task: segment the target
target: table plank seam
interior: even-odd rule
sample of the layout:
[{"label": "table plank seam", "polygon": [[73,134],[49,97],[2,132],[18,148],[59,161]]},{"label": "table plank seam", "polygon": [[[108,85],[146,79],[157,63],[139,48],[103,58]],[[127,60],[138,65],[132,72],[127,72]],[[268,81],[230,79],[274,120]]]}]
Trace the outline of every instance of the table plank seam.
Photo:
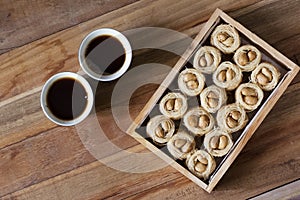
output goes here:
[{"label": "table plank seam", "polygon": [[33,94],[41,91],[43,86],[38,86],[40,87],[37,87],[33,89],[29,90],[11,97],[2,101],[1,103],[0,101],[0,108],[14,102],[14,101],[19,100],[26,97],[31,95]]},{"label": "table plank seam", "polygon": [[249,198],[248,199],[250,200],[254,198],[258,197],[262,195],[275,190],[279,188],[283,187],[292,183],[294,183],[298,181],[300,181],[300,178],[298,178],[294,180],[278,186],[273,188],[260,193]]}]

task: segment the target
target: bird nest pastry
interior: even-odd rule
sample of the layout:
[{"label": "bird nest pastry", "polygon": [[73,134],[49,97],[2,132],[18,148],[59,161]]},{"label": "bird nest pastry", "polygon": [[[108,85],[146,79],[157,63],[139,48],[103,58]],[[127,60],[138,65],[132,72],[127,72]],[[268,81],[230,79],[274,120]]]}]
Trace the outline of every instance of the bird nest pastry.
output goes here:
[{"label": "bird nest pastry", "polygon": [[236,64],[240,67],[242,71],[249,72],[254,70],[260,62],[261,60],[261,52],[255,47],[251,45],[246,45],[242,46],[238,49],[237,50],[234,55],[233,58]]},{"label": "bird nest pastry", "polygon": [[204,146],[211,155],[217,157],[221,157],[228,153],[232,146],[233,146],[233,142],[230,135],[226,132],[224,130],[218,129],[216,129],[211,132],[205,135],[204,140]]},{"label": "bird nest pastry", "polygon": [[173,135],[175,131],[175,123],[170,119],[162,115],[158,115],[154,117],[150,119],[150,120],[147,124],[146,131],[148,135],[153,141],[155,143],[159,145],[165,144],[166,143],[170,140]]},{"label": "bird nest pastry", "polygon": [[200,93],[203,89],[205,85],[205,77],[199,71],[195,69],[191,69],[187,68],[180,73],[178,79],[178,85],[181,91],[185,94],[189,96],[195,96],[200,94]]},{"label": "bird nest pastry", "polygon": [[209,112],[212,113],[214,113],[219,110],[219,109],[222,105],[226,103],[227,99],[227,95],[225,89],[217,87],[218,86],[212,85],[203,90],[200,95],[201,106]]},{"label": "bird nest pastry", "polygon": [[173,137],[169,140],[167,144],[167,148],[171,155],[176,159],[182,160],[187,158],[187,157],[195,148],[196,144],[193,136],[182,130],[180,131],[178,131],[177,134],[173,135]]},{"label": "bird nest pastry", "polygon": [[182,118],[185,113],[186,112],[188,107],[186,98],[183,94],[179,93],[173,93],[171,92],[164,96],[160,102],[159,107],[161,113],[167,117],[173,119],[177,119]]},{"label": "bird nest pastry", "polygon": [[248,117],[245,110],[238,104],[234,103],[232,104],[231,104],[221,107],[217,114],[217,117],[216,117],[218,125],[222,130],[224,130],[229,133],[233,133],[238,131],[242,129],[246,125],[248,121]]},{"label": "bird nest pastry", "polygon": [[240,104],[246,111],[252,111],[256,109],[261,103],[263,99],[264,95],[263,91],[262,90],[257,84],[251,83],[243,83],[245,84],[241,84],[236,90],[235,94],[236,102]]},{"label": "bird nest pastry", "polygon": [[252,82],[257,84],[260,88],[266,91],[269,91],[275,88],[278,83],[280,77],[280,73],[277,69],[276,67],[269,63],[263,62],[264,63],[260,63],[256,69],[251,73],[251,80]]},{"label": "bird nest pastry", "polygon": [[197,176],[197,177],[202,178],[205,180],[209,178],[210,174],[214,171],[216,167],[216,163],[214,159],[210,154],[203,150],[198,150],[194,152],[187,158],[186,163],[187,166],[190,171]]},{"label": "bird nest pastry", "polygon": [[213,32],[211,36],[211,40],[210,41],[212,45],[216,47],[221,51],[226,54],[229,54],[234,52],[240,45],[240,39],[239,34],[233,26],[225,24],[220,24],[222,25],[217,26]]},{"label": "bird nest pastry", "polygon": [[242,80],[242,76],[243,76],[240,68],[236,65],[228,61],[223,61],[225,62],[222,62],[214,73],[213,76],[213,80],[216,85],[227,90],[234,90],[240,84]]},{"label": "bird nest pastry", "polygon": [[187,129],[195,135],[200,136],[201,136],[207,133],[212,130],[215,124],[215,120],[214,120],[213,116],[204,109],[201,107],[197,107],[190,110],[184,115],[183,122]]},{"label": "bird nest pastry", "polygon": [[210,46],[203,46],[196,52],[194,57],[193,64],[194,68],[204,73],[209,74],[213,73],[216,69],[221,61],[221,54],[219,50],[214,47]]}]

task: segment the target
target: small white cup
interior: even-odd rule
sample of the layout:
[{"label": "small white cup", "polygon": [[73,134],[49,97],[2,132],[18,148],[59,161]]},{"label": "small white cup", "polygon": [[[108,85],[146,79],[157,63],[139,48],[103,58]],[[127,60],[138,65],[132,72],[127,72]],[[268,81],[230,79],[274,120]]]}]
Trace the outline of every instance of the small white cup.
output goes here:
[{"label": "small white cup", "polygon": [[[79,123],[85,119],[89,114],[93,106],[94,101],[94,97],[92,89],[88,81],[81,76],[75,73],[69,72],[63,72],[55,75],[48,79],[46,83],[44,85],[41,94],[40,101],[42,109],[47,118],[51,120],[53,122],[59,125],[66,126],[70,126],[75,125]],[[86,92],[87,96],[87,104],[83,112],[77,117],[71,120],[64,120],[59,118],[54,115],[47,105],[47,97],[49,90],[53,84],[54,83],[59,80],[65,78],[70,78],[74,79],[80,83],[82,85]]]},{"label": "small white cup", "polygon": [[[129,67],[132,59],[132,49],[130,44],[127,38],[121,33],[113,29],[107,28],[103,28],[94,31],[88,34],[83,40],[80,46],[78,53],[78,57],[79,63],[83,71],[87,74],[92,78],[99,81],[109,81],[117,79],[125,73]],[[106,75],[97,73],[91,69],[88,65],[86,61],[85,54],[86,51],[88,46],[93,39],[98,37],[100,36],[109,36],[113,37],[119,41],[122,45],[124,49],[125,56],[125,60],[123,64],[118,71],[114,72],[116,73]]]}]

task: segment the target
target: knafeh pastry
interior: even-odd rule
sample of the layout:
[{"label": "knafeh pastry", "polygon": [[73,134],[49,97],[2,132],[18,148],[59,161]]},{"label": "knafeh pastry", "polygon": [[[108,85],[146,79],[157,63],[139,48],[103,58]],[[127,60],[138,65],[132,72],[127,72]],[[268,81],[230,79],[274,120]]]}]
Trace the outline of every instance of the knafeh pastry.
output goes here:
[{"label": "knafeh pastry", "polygon": [[215,124],[215,120],[214,120],[213,116],[204,109],[201,107],[196,107],[191,109],[184,115],[183,122],[187,129],[195,135],[200,136],[201,136],[212,130]]},{"label": "knafeh pastry", "polygon": [[280,72],[277,70],[278,69],[271,64],[266,62],[262,62],[264,63],[260,63],[257,67],[251,74],[251,80],[252,82],[257,84],[260,88],[266,91],[269,91],[275,88],[278,83],[280,75]]},{"label": "knafeh pastry", "polygon": [[172,120],[168,118],[163,115],[158,115],[152,118],[151,118],[147,124],[146,131],[148,135],[153,141],[155,143],[161,145],[166,143],[170,140],[173,135],[175,131],[175,124]]},{"label": "knafeh pastry", "polygon": [[182,160],[187,158],[187,157],[195,148],[196,143],[195,142],[194,137],[182,130],[180,131],[179,131],[174,135],[172,137],[168,142],[167,145],[168,150],[172,156],[176,159]]},{"label": "knafeh pastry", "polygon": [[169,93],[162,98],[159,105],[160,112],[167,117],[173,119],[177,119],[182,118],[185,113],[187,110],[188,105],[187,104],[187,100],[185,96],[183,94],[179,93],[172,92],[170,93]]},{"label": "knafeh pastry", "polygon": [[233,142],[230,135],[225,131],[220,129],[216,129],[212,131],[205,135],[204,140],[204,146],[208,152],[209,153],[213,156],[217,157],[221,157],[228,153],[232,146],[233,146]]},{"label": "knafeh pastry", "polygon": [[257,67],[261,60],[261,53],[257,48],[252,45],[243,45],[236,51],[233,58],[236,64],[240,67],[242,71],[248,72],[252,71]]},{"label": "knafeh pastry", "polygon": [[257,84],[251,83],[243,83],[245,84],[241,84],[236,90],[235,94],[236,102],[242,106],[246,111],[252,111],[256,109],[261,103],[263,99],[264,95],[263,91],[262,90]]},{"label": "knafeh pastry", "polygon": [[205,180],[209,178],[210,174],[214,171],[216,167],[216,163],[214,158],[208,153],[204,150],[199,150],[195,151],[187,158],[186,163],[187,166],[190,171],[197,176],[197,177],[202,178]]},{"label": "knafeh pastry", "polygon": [[222,105],[226,103],[227,99],[227,95],[225,89],[218,87],[214,85],[211,85],[203,90],[200,95],[201,106],[206,110],[211,113],[214,113],[219,110],[219,109]]},{"label": "knafeh pastry", "polygon": [[242,80],[242,75],[243,77],[241,70],[238,66],[234,64],[229,61],[226,61],[222,62],[214,73],[213,76],[213,80],[216,85],[227,90],[234,90],[240,84]]},{"label": "knafeh pastry", "polygon": [[181,91],[185,94],[189,96],[194,96],[199,95],[202,90],[203,90],[205,83],[205,78],[200,71],[199,71],[195,69],[187,68],[180,73],[178,77],[178,85]]},{"label": "knafeh pastry", "polygon": [[224,130],[229,133],[233,133],[238,131],[242,129],[246,125],[248,121],[248,117],[245,110],[238,104],[234,103],[232,104],[226,105],[220,108],[220,110],[218,111],[216,119],[217,119],[218,126],[223,130]]},{"label": "knafeh pastry", "polygon": [[194,57],[193,64],[194,68],[204,73],[209,74],[213,73],[216,69],[221,61],[221,55],[220,51],[216,48],[211,46],[203,46],[196,52]]},{"label": "knafeh pastry", "polygon": [[224,53],[227,54],[233,53],[240,45],[240,39],[239,34],[236,29],[232,26],[227,24],[222,24],[218,26],[217,26],[213,32],[210,40],[211,44],[217,48]]}]

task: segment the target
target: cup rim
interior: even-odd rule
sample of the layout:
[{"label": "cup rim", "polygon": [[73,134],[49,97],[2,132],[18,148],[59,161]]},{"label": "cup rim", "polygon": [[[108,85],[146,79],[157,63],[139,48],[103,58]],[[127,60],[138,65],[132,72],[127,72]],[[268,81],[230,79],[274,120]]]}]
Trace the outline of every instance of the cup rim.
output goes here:
[{"label": "cup rim", "polygon": [[[75,73],[71,72],[63,72],[56,74],[49,78],[44,85],[42,89],[40,100],[41,106],[44,113],[47,118],[53,122],[59,125],[64,126],[70,126],[75,125],[79,123],[85,119],[90,113],[93,106],[94,101],[93,98],[93,92],[91,87],[87,80],[81,76]],[[63,120],[59,118],[58,118],[53,114],[52,113],[49,108],[48,108],[46,99],[47,97],[47,93],[49,89],[55,81],[62,79],[64,78],[73,78],[79,82],[83,86],[87,93],[87,99],[88,99],[86,107],[82,114],[75,118],[71,120]]]},{"label": "cup rim", "polygon": [[[125,73],[129,67],[132,59],[132,49],[130,44],[127,38],[121,33],[120,32],[110,28],[102,28],[93,31],[86,36],[82,41],[79,48],[78,54],[78,58],[80,66],[84,72],[90,76],[92,78],[99,81],[109,81],[117,79]],[[95,72],[89,68],[84,57],[85,51],[89,43],[90,42],[95,38],[102,35],[106,35],[111,36],[119,40],[119,41],[122,45],[125,51],[125,60],[121,68],[116,72],[112,74],[106,75],[103,74],[101,75]]]}]

